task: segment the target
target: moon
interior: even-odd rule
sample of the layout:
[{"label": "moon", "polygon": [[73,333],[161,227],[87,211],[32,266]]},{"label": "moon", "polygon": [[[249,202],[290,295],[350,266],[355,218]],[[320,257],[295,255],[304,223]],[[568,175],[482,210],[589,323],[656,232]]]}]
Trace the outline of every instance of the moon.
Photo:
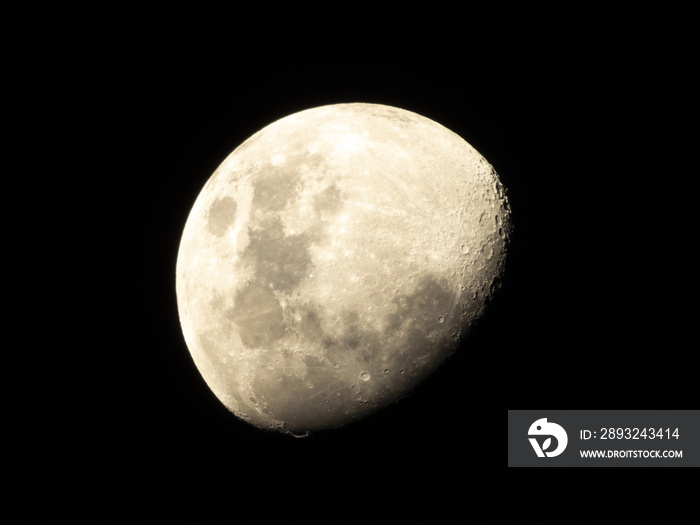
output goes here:
[{"label": "moon", "polygon": [[493,167],[462,138],[436,122],[412,112],[379,104],[347,103],[313,108],[282,118],[254,134],[227,157],[202,188],[184,227],[176,264],[176,290],[181,328],[195,365],[214,394],[236,416],[260,428],[301,436],[316,431],[340,427],[374,412],[407,395],[460,346],[498,288],[512,229],[508,199]]}]

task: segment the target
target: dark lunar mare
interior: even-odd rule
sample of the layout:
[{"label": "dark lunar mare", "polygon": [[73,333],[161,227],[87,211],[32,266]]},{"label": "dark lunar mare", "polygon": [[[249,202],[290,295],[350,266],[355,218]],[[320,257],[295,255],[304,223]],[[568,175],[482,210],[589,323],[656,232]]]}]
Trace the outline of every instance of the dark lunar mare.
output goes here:
[{"label": "dark lunar mare", "polygon": [[[406,395],[456,349],[456,333],[448,333],[442,328],[450,323],[439,323],[438,317],[459,316],[458,296],[432,277],[427,276],[420,281],[415,291],[410,294],[400,294],[393,300],[398,310],[390,315],[384,333],[360,324],[358,311],[347,310],[342,313],[344,331],[338,337],[323,331],[319,320],[323,312],[314,304],[299,307],[295,313],[300,320],[287,324],[286,329],[294,331],[298,336],[324,348],[324,360],[309,355],[304,358],[306,377],[296,377],[290,370],[276,369],[267,374],[257,376],[253,383],[258,408],[275,419],[284,421],[286,430],[296,434],[340,426],[373,412]],[[344,367],[359,364],[364,372],[371,376],[371,381],[364,382],[358,372],[355,382],[348,383]],[[407,336],[395,338],[406,343],[399,349],[393,348],[392,336],[401,330],[408,330]],[[251,325],[251,330],[256,331],[263,327]]]}]

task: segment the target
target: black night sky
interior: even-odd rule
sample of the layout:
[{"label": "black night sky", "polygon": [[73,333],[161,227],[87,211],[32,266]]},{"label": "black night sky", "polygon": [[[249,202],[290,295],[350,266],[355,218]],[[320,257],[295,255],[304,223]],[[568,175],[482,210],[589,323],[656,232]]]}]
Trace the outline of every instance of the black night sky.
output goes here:
[{"label": "black night sky", "polygon": [[[413,13],[405,23],[380,10],[329,16],[325,30],[295,22],[298,13],[261,14],[119,11],[32,7],[7,18],[12,29],[5,51],[12,138],[5,191],[9,298],[10,395],[5,401],[12,455],[23,467],[11,476],[19,494],[48,494],[36,511],[48,517],[58,510],[209,516],[224,508],[264,516],[284,500],[296,501],[289,517],[316,523],[325,504],[344,499],[353,508],[378,498],[410,517],[414,508],[428,509],[438,524],[472,496],[489,506],[499,504],[490,490],[475,496],[468,487],[477,469],[505,466],[505,414],[507,409],[680,409],[697,408],[697,369],[693,368],[696,280],[695,165],[689,160],[697,139],[689,32],[683,27],[684,13],[636,10],[516,12]],[[409,398],[361,423],[301,440],[263,432],[237,420],[214,398],[193,364],[180,331],[175,293],[175,263],[181,232],[198,192],[221,161],[246,138],[279,118],[307,108],[337,102],[374,102],[411,110],[443,124],[473,145],[498,171],[512,206],[514,229],[503,288],[460,352]]]}]

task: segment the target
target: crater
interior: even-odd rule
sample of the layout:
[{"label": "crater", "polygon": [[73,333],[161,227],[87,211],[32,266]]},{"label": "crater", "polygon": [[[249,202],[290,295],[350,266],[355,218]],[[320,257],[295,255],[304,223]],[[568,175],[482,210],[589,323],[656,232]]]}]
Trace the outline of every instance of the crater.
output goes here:
[{"label": "crater", "polygon": [[214,201],[210,207],[207,216],[207,228],[210,233],[218,237],[223,236],[234,224],[236,219],[237,205],[233,198],[226,196]]}]

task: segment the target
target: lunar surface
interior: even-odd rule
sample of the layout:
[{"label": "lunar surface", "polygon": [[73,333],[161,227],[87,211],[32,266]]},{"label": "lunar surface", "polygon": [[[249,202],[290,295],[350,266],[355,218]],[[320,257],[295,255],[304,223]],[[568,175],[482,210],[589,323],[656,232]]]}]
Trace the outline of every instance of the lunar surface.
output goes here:
[{"label": "lunar surface", "polygon": [[511,228],[509,205],[494,168],[462,138],[434,121],[411,112],[383,105],[354,103],[317,107],[285,117],[256,133],[229,155],[206,183],[192,209],[183,232],[176,266],[176,287],[181,327],[195,364],[212,391],[234,415],[259,427],[298,435],[341,426],[380,409],[409,393],[459,346],[468,353],[462,342],[476,319],[482,315],[502,275]]}]

